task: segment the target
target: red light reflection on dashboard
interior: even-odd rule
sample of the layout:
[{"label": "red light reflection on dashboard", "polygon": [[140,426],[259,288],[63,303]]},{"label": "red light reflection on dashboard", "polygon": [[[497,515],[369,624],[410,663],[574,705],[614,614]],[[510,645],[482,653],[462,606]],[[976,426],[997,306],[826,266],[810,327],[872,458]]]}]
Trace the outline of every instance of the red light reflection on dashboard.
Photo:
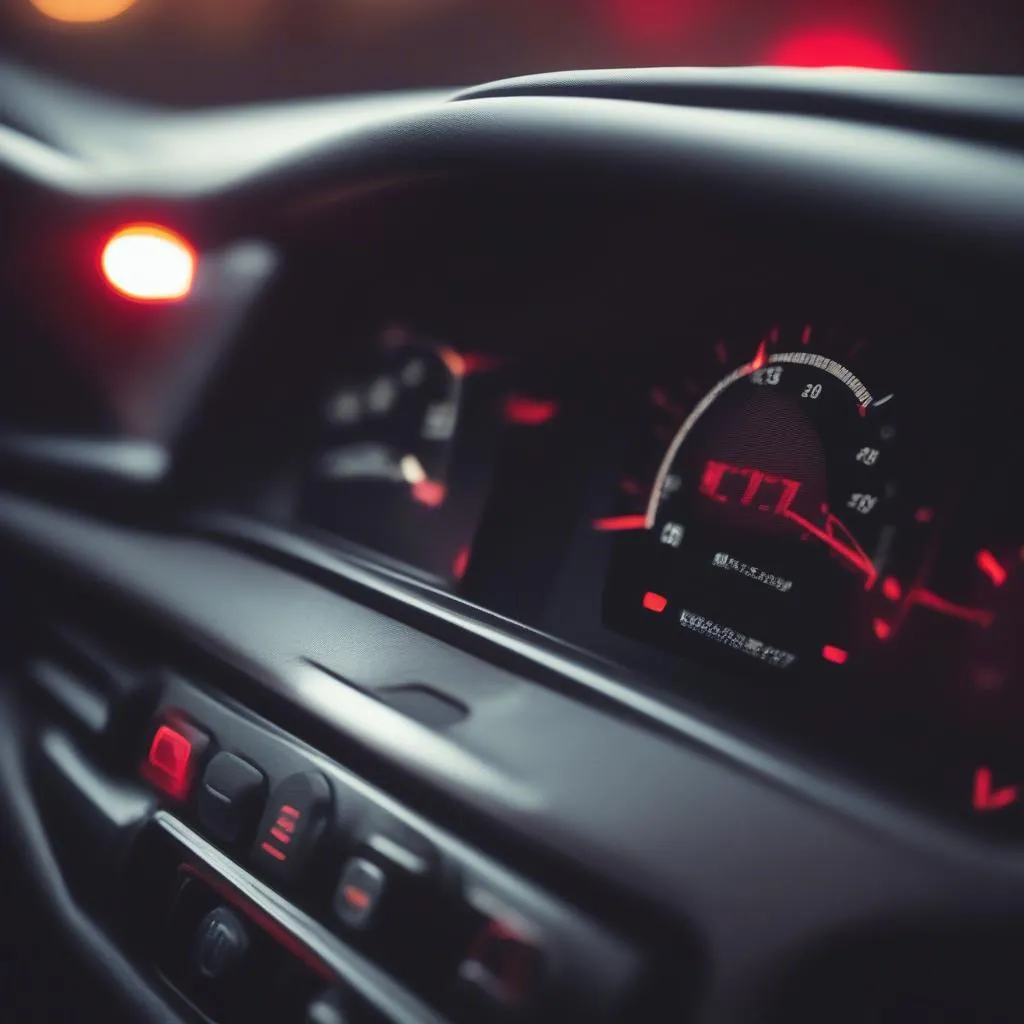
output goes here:
[{"label": "red light reflection on dashboard", "polygon": [[458,552],[453,562],[452,569],[453,577],[457,580],[461,580],[464,576],[467,569],[470,557],[470,549],[467,547],[463,547]]},{"label": "red light reflection on dashboard", "polygon": [[865,32],[846,27],[822,27],[801,30],[786,36],[776,42],[767,55],[766,63],[771,65],[808,68],[847,67],[883,70],[899,70],[907,68],[906,60],[887,42]]},{"label": "red light reflection on dashboard", "polygon": [[995,586],[1000,587],[1006,582],[1008,575],[1007,570],[1002,566],[991,552],[987,550],[978,551],[976,558],[977,566],[991,581]]}]

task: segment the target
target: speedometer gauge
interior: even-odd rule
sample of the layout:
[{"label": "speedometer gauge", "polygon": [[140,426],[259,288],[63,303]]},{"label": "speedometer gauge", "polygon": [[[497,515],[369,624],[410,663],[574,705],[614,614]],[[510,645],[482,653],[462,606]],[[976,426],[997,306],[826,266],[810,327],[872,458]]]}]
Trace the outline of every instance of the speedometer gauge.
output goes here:
[{"label": "speedometer gauge", "polygon": [[[898,420],[900,401],[887,381],[861,369],[857,360],[867,343],[854,335],[806,324],[770,330],[761,337],[712,343],[708,381],[686,380],[654,397],[676,419],[641,512],[595,524],[624,534],[614,551],[605,599],[605,617],[613,626],[674,648],[698,644],[785,671],[809,662],[841,665],[889,636],[888,602],[923,556],[932,518],[929,507],[914,501]],[[744,347],[746,355],[731,367],[730,349]]]}]

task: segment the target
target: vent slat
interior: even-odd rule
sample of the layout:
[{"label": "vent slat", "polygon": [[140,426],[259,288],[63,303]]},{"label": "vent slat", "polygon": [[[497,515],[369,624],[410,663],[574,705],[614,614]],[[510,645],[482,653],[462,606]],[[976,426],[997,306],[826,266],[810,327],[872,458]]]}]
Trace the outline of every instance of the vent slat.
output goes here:
[{"label": "vent slat", "polygon": [[94,735],[101,735],[108,727],[110,720],[110,704],[80,679],[57,663],[41,658],[29,660],[26,670],[29,680],[41,689],[65,711]]}]

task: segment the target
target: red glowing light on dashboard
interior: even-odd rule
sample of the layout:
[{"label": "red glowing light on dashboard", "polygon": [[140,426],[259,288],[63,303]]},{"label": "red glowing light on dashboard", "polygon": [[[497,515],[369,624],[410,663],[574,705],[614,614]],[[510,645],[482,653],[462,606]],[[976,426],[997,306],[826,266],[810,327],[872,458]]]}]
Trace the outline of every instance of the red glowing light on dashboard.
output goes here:
[{"label": "red glowing light on dashboard", "polygon": [[811,68],[846,67],[885,70],[900,70],[906,67],[906,61],[885,41],[856,29],[824,27],[798,31],[779,40],[768,53],[765,63],[778,66]]},{"label": "red glowing light on dashboard", "polygon": [[849,656],[847,651],[836,646],[831,645],[827,645],[822,648],[822,656],[825,660],[838,665],[845,664]]},{"label": "red glowing light on dashboard", "polygon": [[978,567],[991,581],[995,586],[1000,587],[1006,582],[1008,574],[1006,569],[1002,566],[991,552],[987,550],[981,550],[976,557],[976,563]]},{"label": "red glowing light on dashboard", "polygon": [[440,507],[447,498],[447,489],[445,484],[439,481],[426,478],[415,482],[411,488],[412,497],[420,504],[430,508]]},{"label": "red glowing light on dashboard", "polygon": [[882,593],[888,600],[895,601],[899,601],[902,595],[902,588],[898,580],[893,577],[888,577],[883,581],[882,588]]},{"label": "red glowing light on dashboard", "polygon": [[915,513],[915,521],[921,524],[926,524],[931,522],[934,517],[934,513],[932,509],[928,507],[919,507]]},{"label": "red glowing light on dashboard", "polygon": [[876,637],[880,640],[887,640],[892,634],[892,627],[890,623],[880,618],[875,618],[872,625],[873,631]]},{"label": "red glowing light on dashboard", "polygon": [[668,602],[666,597],[654,592],[646,592],[643,597],[642,603],[644,608],[656,613],[662,613],[667,606]]},{"label": "red glowing light on dashboard", "polygon": [[1008,785],[994,788],[992,770],[986,766],[976,768],[972,804],[975,810],[979,812],[996,811],[1011,805],[1018,800],[1020,793],[1019,787],[1015,785]]},{"label": "red glowing light on dashboard", "polygon": [[646,517],[640,514],[599,518],[593,521],[593,528],[600,532],[612,532],[641,530],[646,528]]},{"label": "red glowing light on dashboard", "polygon": [[822,542],[866,575],[865,589],[871,589],[877,579],[878,573],[873,563],[844,524],[823,505],[824,525],[819,526],[793,511],[791,507],[801,487],[800,482],[749,467],[737,466],[716,460],[707,460],[699,487],[700,493],[717,502],[725,503],[731,500],[728,494],[721,493],[720,488],[730,475],[742,477],[747,480],[740,500],[741,505],[750,506],[763,486],[781,487],[781,493],[773,506],[769,503],[758,503],[757,511],[773,513],[793,522],[805,532]]},{"label": "red glowing light on dashboard", "polygon": [[801,485],[798,481],[768,473],[752,467],[744,467],[716,460],[707,460],[699,487],[700,493],[715,501],[724,503],[730,500],[729,495],[720,493],[720,489],[728,476],[744,477],[746,481],[739,504],[750,506],[763,487],[781,487],[782,491],[774,505],[761,503],[757,506],[759,511],[771,511],[778,515],[785,515],[800,489]]},{"label": "red glowing light on dashboard", "polygon": [[506,422],[524,426],[539,426],[551,421],[558,413],[558,404],[554,401],[538,399],[515,395],[511,395],[505,400],[504,415]]},{"label": "red glowing light on dashboard", "polygon": [[151,224],[134,224],[120,229],[107,240],[99,260],[105,280],[120,295],[142,302],[171,302],[185,299],[192,290],[197,264],[197,256],[191,245],[180,236],[164,227]]},{"label": "red glowing light on dashboard", "polygon": [[750,368],[755,371],[764,367],[767,361],[766,348],[766,344],[762,340],[758,348],[754,358],[750,364]]},{"label": "red glowing light on dashboard", "polygon": [[470,549],[463,546],[457,554],[453,562],[452,569],[453,576],[457,581],[463,578],[468,567],[470,556]]}]

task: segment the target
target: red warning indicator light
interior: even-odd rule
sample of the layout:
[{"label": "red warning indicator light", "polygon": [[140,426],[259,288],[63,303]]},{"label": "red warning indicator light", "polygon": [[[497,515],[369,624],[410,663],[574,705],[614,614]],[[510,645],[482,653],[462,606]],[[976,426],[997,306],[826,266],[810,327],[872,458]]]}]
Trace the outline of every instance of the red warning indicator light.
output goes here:
[{"label": "red warning indicator light", "polygon": [[646,517],[642,514],[626,515],[600,518],[593,521],[593,528],[600,532],[636,531],[646,529]]},{"label": "red warning indicator light", "polygon": [[976,565],[991,581],[995,586],[1000,587],[1007,581],[1007,571],[989,550],[981,550],[976,557]]},{"label": "red warning indicator light", "polygon": [[504,414],[506,421],[512,424],[523,426],[540,426],[554,419],[558,411],[557,402],[516,395],[510,395],[505,402]]},{"label": "red warning indicator light", "polygon": [[831,645],[827,645],[822,648],[822,657],[827,661],[834,664],[841,665],[847,662],[849,656],[847,651],[841,648]]},{"label": "red warning indicator light", "polygon": [[1020,791],[1017,785],[1009,785],[998,787],[993,787],[993,771],[987,766],[979,766],[976,770],[974,778],[973,799],[973,809],[980,813],[1002,810],[1019,800]]},{"label": "red warning indicator light", "polygon": [[880,640],[888,640],[892,633],[892,627],[890,623],[880,618],[875,618],[872,625],[873,631],[876,637]]},{"label": "red warning indicator light", "polygon": [[164,793],[177,800],[182,800],[188,795],[195,773],[195,765],[208,741],[204,734],[182,724],[173,726],[165,724],[158,727],[153,737],[146,760],[142,767],[142,773],[145,778]]},{"label": "red warning indicator light", "polygon": [[666,609],[668,602],[667,598],[654,592],[648,592],[644,594],[642,603],[644,608],[655,613],[662,613]]},{"label": "red warning indicator light", "polygon": [[893,577],[888,577],[883,581],[882,590],[884,597],[891,601],[899,601],[902,596],[902,588],[898,580]]},{"label": "red warning indicator light", "polygon": [[137,224],[124,227],[111,236],[103,248],[100,263],[104,277],[110,286],[121,295],[141,302],[166,302],[182,300],[191,293],[198,260],[195,251],[183,238],[166,228],[152,224]]}]

